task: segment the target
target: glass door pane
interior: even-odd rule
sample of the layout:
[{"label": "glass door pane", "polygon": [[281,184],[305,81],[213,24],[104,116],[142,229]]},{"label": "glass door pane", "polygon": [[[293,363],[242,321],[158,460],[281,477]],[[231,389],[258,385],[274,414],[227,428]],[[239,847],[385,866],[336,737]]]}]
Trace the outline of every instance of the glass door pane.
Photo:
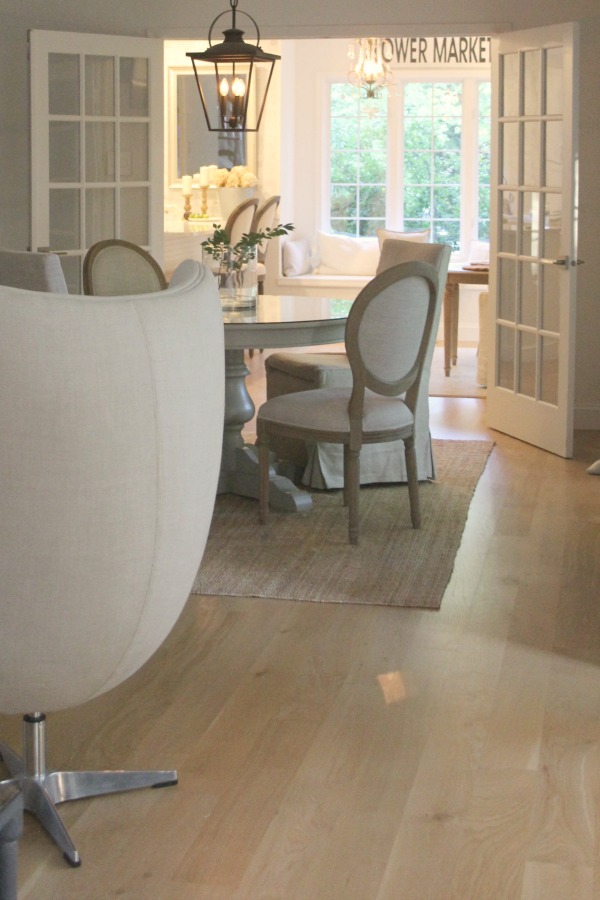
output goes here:
[{"label": "glass door pane", "polygon": [[162,41],[142,38],[35,31],[31,31],[32,161],[32,247],[48,247],[61,253],[70,286],[78,290],[82,279],[75,276],[74,258],[79,268],[89,246],[103,239],[124,237],[146,248],[161,260],[164,231],[163,174]]}]

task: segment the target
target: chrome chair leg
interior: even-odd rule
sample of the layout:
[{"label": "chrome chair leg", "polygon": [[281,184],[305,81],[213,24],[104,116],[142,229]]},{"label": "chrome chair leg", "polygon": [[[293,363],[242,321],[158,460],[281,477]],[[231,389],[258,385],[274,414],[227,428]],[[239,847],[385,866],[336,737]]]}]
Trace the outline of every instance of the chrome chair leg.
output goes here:
[{"label": "chrome chair leg", "polygon": [[0,757],[8,769],[11,777],[8,781],[0,782],[0,786],[13,783],[19,786],[22,792],[24,809],[36,817],[61,850],[68,863],[74,867],[81,865],[81,859],[56,810],[56,805],[63,802],[148,787],[163,787],[175,785],[178,779],[176,770],[104,771],[61,771],[47,772],[45,762],[45,715],[38,713],[24,717],[24,753],[22,759],[7,745],[0,743]]},{"label": "chrome chair leg", "polygon": [[22,832],[23,808],[23,799],[18,787],[10,783],[6,786],[0,786],[0,899],[5,900],[17,900],[18,854],[18,841]]}]

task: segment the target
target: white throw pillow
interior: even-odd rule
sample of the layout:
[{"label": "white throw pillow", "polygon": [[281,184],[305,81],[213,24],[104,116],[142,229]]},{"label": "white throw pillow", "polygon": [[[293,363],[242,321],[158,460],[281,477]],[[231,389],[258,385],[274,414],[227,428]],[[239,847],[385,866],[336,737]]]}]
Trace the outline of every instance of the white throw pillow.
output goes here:
[{"label": "white throw pillow", "polygon": [[320,261],[321,266],[343,275],[374,275],[379,261],[379,245],[376,237],[354,237],[346,235],[318,232],[318,242]]},{"label": "white throw pillow", "polygon": [[307,239],[301,239],[294,241],[288,241],[283,244],[283,274],[288,277],[300,276],[311,271],[311,262],[310,245]]},{"label": "white throw pillow", "polygon": [[377,232],[380,250],[383,246],[383,242],[387,239],[397,239],[418,242],[429,242],[430,234],[430,229],[426,229],[421,231],[405,232],[393,231],[385,229],[378,229]]},{"label": "white throw pillow", "polygon": [[469,259],[469,264],[476,265],[489,266],[490,257],[489,246],[489,242],[476,241],[472,243]]}]

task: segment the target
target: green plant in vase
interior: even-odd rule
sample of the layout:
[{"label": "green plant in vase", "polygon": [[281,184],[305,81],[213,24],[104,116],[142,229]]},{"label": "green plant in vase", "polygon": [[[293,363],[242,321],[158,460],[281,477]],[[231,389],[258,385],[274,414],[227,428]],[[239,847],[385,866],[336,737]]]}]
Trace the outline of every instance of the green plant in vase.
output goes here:
[{"label": "green plant in vase", "polygon": [[202,243],[203,251],[210,259],[207,263],[217,278],[222,300],[231,302],[232,307],[255,306],[258,289],[257,283],[256,264],[258,248],[264,242],[276,237],[284,236],[295,229],[292,223],[284,225],[280,224],[272,228],[268,227],[260,231],[245,233],[235,244],[231,244],[227,231],[214,225],[214,235]]}]

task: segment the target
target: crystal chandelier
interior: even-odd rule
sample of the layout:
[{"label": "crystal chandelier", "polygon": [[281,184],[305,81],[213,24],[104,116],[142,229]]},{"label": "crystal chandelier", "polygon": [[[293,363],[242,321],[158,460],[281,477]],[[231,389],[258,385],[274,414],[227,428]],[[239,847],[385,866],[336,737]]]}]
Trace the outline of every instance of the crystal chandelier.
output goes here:
[{"label": "crystal chandelier", "polygon": [[389,63],[383,59],[381,51],[381,43],[379,38],[362,38],[357,40],[355,44],[350,46],[348,55],[351,61],[351,65],[348,75],[348,80],[364,93],[365,99],[373,99],[378,97],[381,89],[392,83],[392,73]]}]

